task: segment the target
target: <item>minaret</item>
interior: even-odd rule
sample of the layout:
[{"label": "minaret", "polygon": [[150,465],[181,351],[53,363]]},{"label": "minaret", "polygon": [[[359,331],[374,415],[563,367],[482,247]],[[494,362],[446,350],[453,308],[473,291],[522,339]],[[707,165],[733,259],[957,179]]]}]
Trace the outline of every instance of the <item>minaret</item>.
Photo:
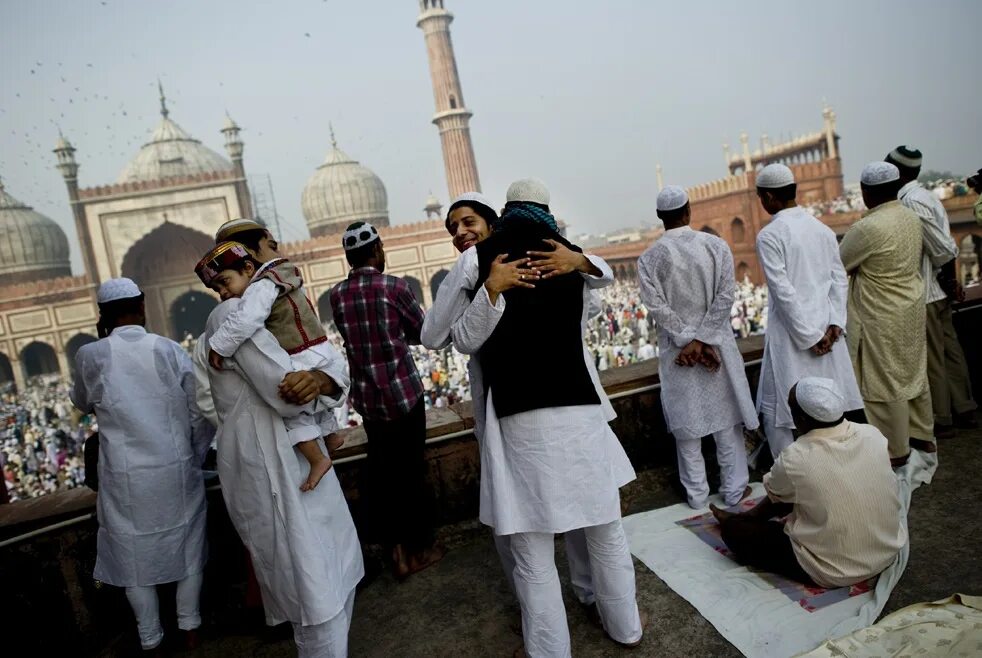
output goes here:
[{"label": "minaret", "polygon": [[433,119],[439,130],[444,158],[450,199],[468,191],[481,191],[475,158],[469,130],[469,119],[473,114],[465,107],[449,29],[454,16],[445,9],[443,0],[419,0],[421,12],[417,20],[417,26],[424,32],[435,99],[436,112]]},{"label": "minaret", "polygon": [[235,187],[240,217],[252,217],[253,213],[251,198],[247,183],[243,160],[244,145],[240,137],[240,128],[226,111],[226,119],[225,124],[221,131],[225,138],[225,147],[233,164],[233,170],[236,176]]},{"label": "minaret", "polygon": [[77,177],[79,166],[74,156],[75,149],[59,130],[59,137],[54,150],[58,160],[57,168],[65,180],[66,185],[80,245],[85,271],[92,283],[100,283],[96,266],[90,231],[85,216],[84,206],[79,199],[79,190]]}]

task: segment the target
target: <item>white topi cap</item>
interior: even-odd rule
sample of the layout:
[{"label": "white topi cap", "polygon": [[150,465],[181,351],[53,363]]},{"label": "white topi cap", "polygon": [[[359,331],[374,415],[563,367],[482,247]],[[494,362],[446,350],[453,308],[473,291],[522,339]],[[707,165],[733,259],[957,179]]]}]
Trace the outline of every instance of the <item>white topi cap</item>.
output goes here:
[{"label": "white topi cap", "polygon": [[795,396],[798,404],[807,415],[821,422],[834,422],[843,416],[845,403],[836,383],[831,379],[815,377],[807,377],[798,381],[795,390]]},{"label": "white topi cap", "polygon": [[550,202],[550,195],[547,187],[541,180],[532,178],[518,180],[512,183],[509,187],[506,194],[506,202],[531,202],[543,205],[548,206]]},{"label": "white topi cap", "polygon": [[786,187],[795,183],[794,175],[790,168],[785,165],[778,163],[774,163],[766,166],[756,175],[756,187],[767,189],[774,189]]},{"label": "white topi cap", "polygon": [[97,293],[97,304],[103,304],[119,300],[140,297],[142,293],[136,283],[130,279],[125,277],[106,280],[100,286]]},{"label": "white topi cap", "polygon": [[893,164],[881,161],[877,161],[867,164],[863,169],[861,175],[861,184],[865,186],[875,186],[899,180],[899,169]]},{"label": "white topi cap", "polygon": [[670,185],[662,189],[658,194],[656,198],[656,211],[672,211],[684,207],[689,201],[688,195],[684,189],[678,186]]}]

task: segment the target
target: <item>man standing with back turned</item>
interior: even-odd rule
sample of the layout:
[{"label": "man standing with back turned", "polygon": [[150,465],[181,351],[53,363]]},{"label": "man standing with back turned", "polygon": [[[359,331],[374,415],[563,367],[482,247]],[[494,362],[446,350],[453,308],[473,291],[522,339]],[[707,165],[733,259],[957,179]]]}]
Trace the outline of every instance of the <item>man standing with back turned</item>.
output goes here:
[{"label": "man standing with back turned", "polygon": [[163,638],[158,609],[156,585],[177,581],[178,627],[187,633],[186,642],[191,649],[198,643],[194,631],[200,625],[199,600],[206,557],[206,505],[201,467],[215,429],[197,412],[192,361],[178,343],[145,331],[144,295],[132,280],[124,278],[104,281],[97,292],[100,319],[110,336],[81,347],[76,356],[76,377],[70,399],[83,413],[97,413],[100,430],[97,557],[94,578],[123,588],[135,614],[143,650],[157,649]]}]

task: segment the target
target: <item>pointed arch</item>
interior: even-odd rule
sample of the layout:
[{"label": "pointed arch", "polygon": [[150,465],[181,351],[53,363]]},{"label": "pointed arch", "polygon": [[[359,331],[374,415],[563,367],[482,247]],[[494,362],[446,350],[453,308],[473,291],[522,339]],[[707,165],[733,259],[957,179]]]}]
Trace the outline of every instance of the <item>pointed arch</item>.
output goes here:
[{"label": "pointed arch", "polygon": [[423,289],[419,280],[411,276],[404,276],[403,278],[407,283],[417,302],[421,305],[424,303]]},{"label": "pointed arch", "polygon": [[733,243],[739,244],[746,241],[746,231],[745,224],[740,217],[734,217],[730,225],[730,231]]},{"label": "pointed arch", "polygon": [[44,375],[54,375],[61,374],[56,352],[54,348],[49,344],[37,341],[32,341],[21,350],[20,359],[24,372],[25,377],[29,378]]},{"label": "pointed arch", "polygon": [[441,269],[434,274],[431,278],[430,284],[432,299],[435,301],[440,286],[449,273],[449,271],[445,269]]},{"label": "pointed arch", "polygon": [[189,291],[179,296],[172,302],[169,314],[172,326],[172,335],[177,340],[182,340],[188,336],[195,339],[204,332],[207,319],[212,310],[217,306],[218,302],[214,297],[206,293],[197,291]]}]

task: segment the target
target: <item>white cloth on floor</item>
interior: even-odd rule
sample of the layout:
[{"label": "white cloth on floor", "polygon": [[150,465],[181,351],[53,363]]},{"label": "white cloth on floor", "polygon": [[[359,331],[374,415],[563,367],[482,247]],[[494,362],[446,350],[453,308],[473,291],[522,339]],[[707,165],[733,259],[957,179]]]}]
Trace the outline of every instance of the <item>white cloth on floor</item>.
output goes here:
[{"label": "white cloth on floor", "polygon": [[846,330],[848,283],[834,232],[799,206],[779,211],[757,236],[756,249],[768,285],[768,310],[764,352],[757,397],[757,411],[765,416],[774,416],[777,428],[794,428],[787,400],[790,389],[799,379],[810,376],[830,378],[837,383],[845,400],[845,410],[863,409],[863,402],[844,335],[835,343],[830,354],[815,356],[809,349],[821,340],[831,324]]},{"label": "white cloth on floor", "polygon": [[206,559],[206,501],[201,467],[215,430],[198,412],[192,362],[180,344],[148,332],[141,326],[131,325],[115,328],[109,337],[81,347],[76,355],[76,376],[70,399],[84,413],[97,413],[100,435],[97,556],[94,578],[119,587],[146,586],[178,581],[203,571]]},{"label": "white cloth on floor", "polygon": [[[654,316],[659,335],[661,398],[668,430],[674,434],[679,430],[689,436],[705,436],[743,422],[748,429],[756,428],[758,423],[742,357],[734,339],[730,319],[735,292],[735,280],[732,255],[727,244],[718,237],[685,226],[666,231],[638,260],[638,273],[642,301]],[[675,365],[675,360],[683,348],[695,339],[714,347],[721,361],[719,371],[711,372],[700,364],[691,367]]]},{"label": "white cloth on floor", "polygon": [[353,612],[356,590],[352,589],[348,595],[343,610],[329,620],[320,624],[309,626],[293,623],[294,639],[298,653],[298,658],[345,658],[348,654],[348,638]]},{"label": "white cloth on floor", "polygon": [[[268,623],[272,625],[288,621],[306,626],[321,624],[341,612],[349,594],[364,574],[360,544],[334,468],[327,473],[315,489],[302,493],[299,488],[309,472],[309,464],[288,438],[282,416],[300,413],[304,408],[285,403],[278,395],[278,386],[293,364],[271,333],[262,328],[235,352],[232,369],[209,372],[212,393],[220,421],[218,433],[218,465],[225,501],[232,521],[252,557]],[[220,304],[209,317],[207,328],[210,335],[235,308],[240,300],[232,299]],[[343,373],[327,371],[336,382]]]},{"label": "white cloth on floor", "polygon": [[[163,639],[164,634],[159,615],[159,601],[156,585],[125,587],[125,593],[136,618],[141,647],[145,650],[157,647]],[[196,629],[201,625],[200,608],[200,595],[203,579],[203,573],[198,573],[178,581],[176,588],[176,610],[179,629],[187,631]]]},{"label": "white cloth on floor", "polygon": [[[720,470],[720,494],[727,507],[736,505],[742,497],[749,480],[746,450],[742,423],[713,433]],[[710,492],[702,449],[702,437],[683,434],[675,436],[680,479],[687,493],[687,503],[694,509],[704,509],[707,505]]]}]

